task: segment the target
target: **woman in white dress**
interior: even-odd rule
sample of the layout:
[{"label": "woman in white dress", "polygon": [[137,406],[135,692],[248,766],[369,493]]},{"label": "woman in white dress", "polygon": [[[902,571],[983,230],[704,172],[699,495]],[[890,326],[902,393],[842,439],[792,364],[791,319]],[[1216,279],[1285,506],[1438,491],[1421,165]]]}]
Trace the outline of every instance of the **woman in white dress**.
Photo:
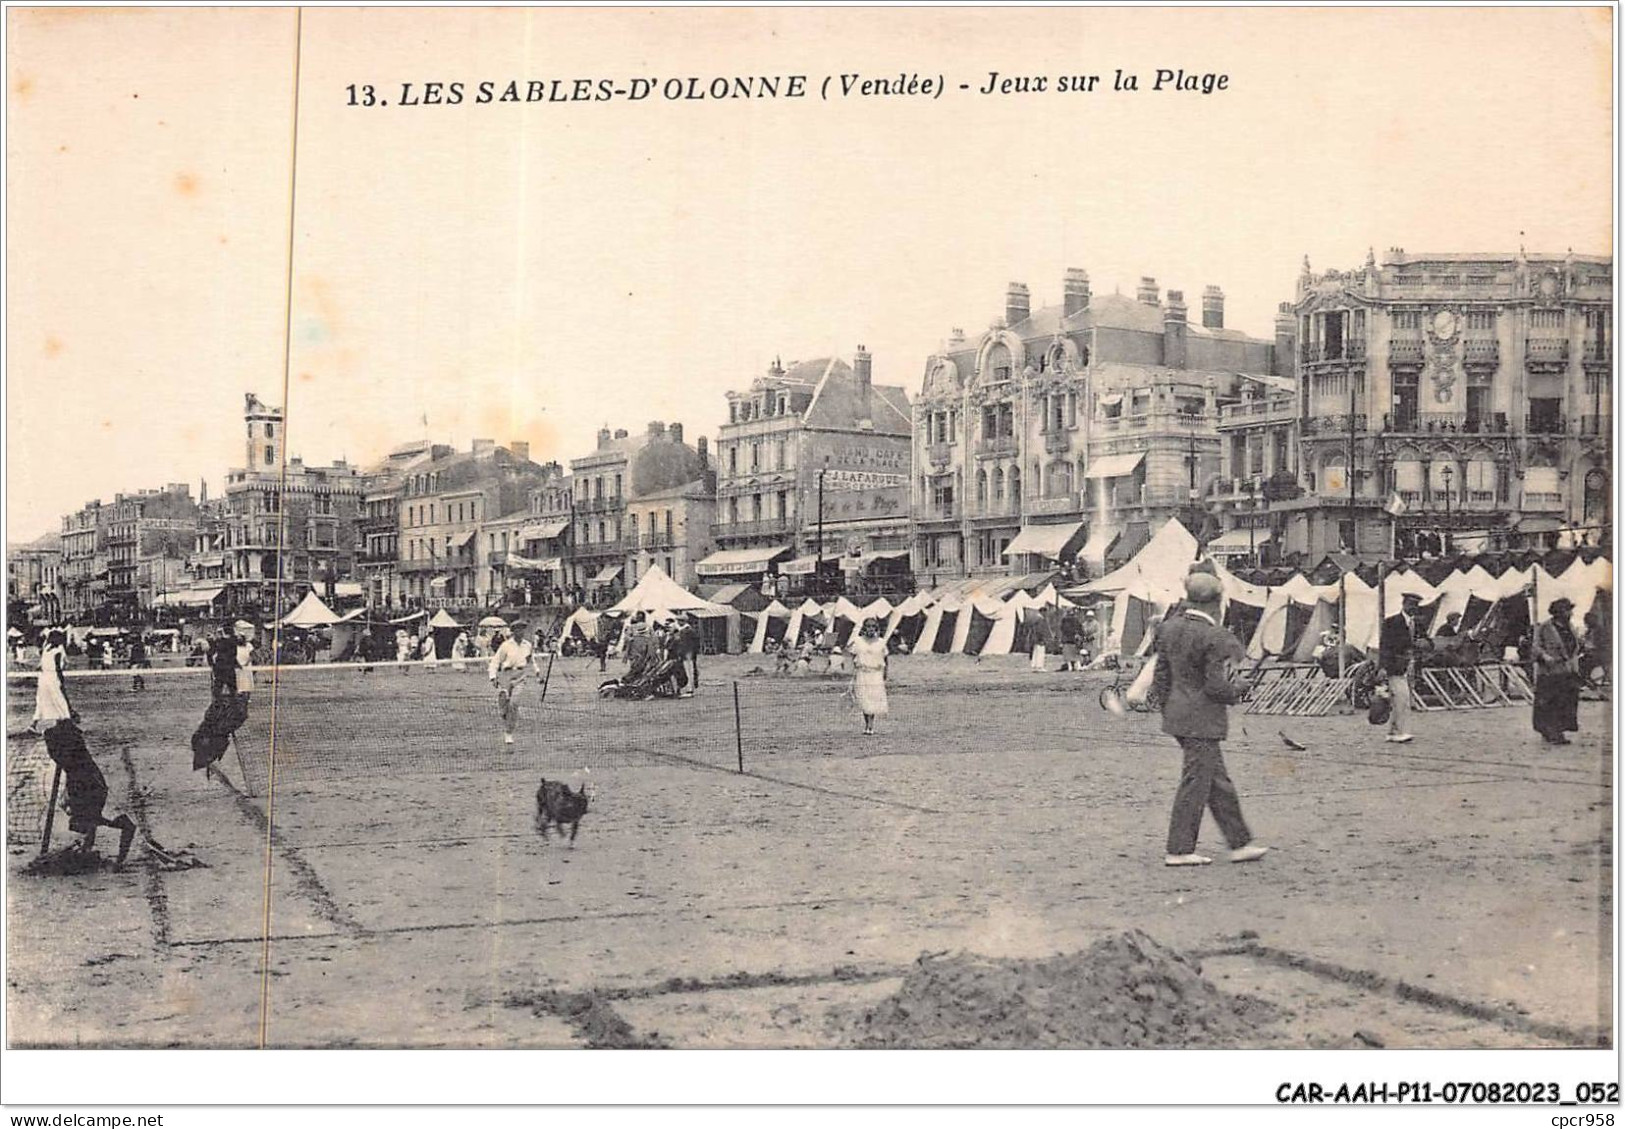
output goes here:
[{"label": "woman in white dress", "polygon": [[434,632],[431,628],[421,641],[421,661],[424,668],[430,671],[436,670],[438,659]]},{"label": "woman in white dress", "polygon": [[452,649],[453,669],[459,672],[466,670],[466,664],[464,660],[469,656],[469,640],[466,632],[460,632],[453,643]]},{"label": "woman in white dress", "polygon": [[65,634],[54,630],[49,633],[46,646],[41,655],[35,710],[31,727],[42,733],[60,721],[72,720],[73,712],[67,699],[63,677],[66,666]]},{"label": "woman in white dress", "polygon": [[853,690],[855,700],[864,718],[864,736],[874,735],[874,719],[888,712],[886,685],[887,651],[878,620],[871,618],[863,624],[860,636],[851,643],[853,665],[855,670]]}]

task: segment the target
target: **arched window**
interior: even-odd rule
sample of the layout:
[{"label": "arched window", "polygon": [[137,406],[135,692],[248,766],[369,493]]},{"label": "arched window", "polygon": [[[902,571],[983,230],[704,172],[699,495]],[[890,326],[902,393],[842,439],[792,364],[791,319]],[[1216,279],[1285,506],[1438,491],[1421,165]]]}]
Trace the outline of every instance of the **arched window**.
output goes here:
[{"label": "arched window", "polygon": [[1002,468],[995,467],[992,473],[992,481],[991,494],[993,505],[1002,506],[1005,499],[1005,490],[1004,473]]},{"label": "arched window", "polygon": [[1020,469],[1012,468],[1009,475],[1009,497],[1012,505],[1019,505],[1022,495]]},{"label": "arched window", "polygon": [[987,489],[988,485],[986,470],[978,469],[976,476],[976,502],[979,508],[985,508],[988,501]]},{"label": "arched window", "polygon": [[988,349],[983,377],[987,381],[995,382],[1008,381],[1012,376],[1012,361],[1011,354],[1007,346],[998,342]]}]

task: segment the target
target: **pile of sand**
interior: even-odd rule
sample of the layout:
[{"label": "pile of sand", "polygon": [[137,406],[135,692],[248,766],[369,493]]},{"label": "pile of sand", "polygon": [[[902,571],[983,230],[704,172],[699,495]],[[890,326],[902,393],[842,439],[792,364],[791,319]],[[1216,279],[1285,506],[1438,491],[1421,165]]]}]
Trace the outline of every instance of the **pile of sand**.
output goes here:
[{"label": "pile of sand", "polygon": [[1230,1047],[1260,1044],[1261,1028],[1277,1018],[1276,1008],[1260,1000],[1223,993],[1202,977],[1199,968],[1137,929],[1104,939],[1082,952],[1035,960],[992,959],[965,954],[939,959],[921,958],[895,995],[863,1014],[851,1038],[861,1047],[952,1048],[1085,1048]]}]

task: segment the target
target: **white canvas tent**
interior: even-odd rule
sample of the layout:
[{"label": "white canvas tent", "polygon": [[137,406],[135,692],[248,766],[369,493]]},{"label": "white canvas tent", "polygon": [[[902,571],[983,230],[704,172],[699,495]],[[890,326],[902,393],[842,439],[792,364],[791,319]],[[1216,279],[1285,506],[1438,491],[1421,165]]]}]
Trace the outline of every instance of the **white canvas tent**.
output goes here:
[{"label": "white canvas tent", "polygon": [[722,612],[727,610],[691,593],[679,585],[657,565],[651,565],[631,591],[609,610],[629,615],[639,611],[647,613],[696,612]]},{"label": "white canvas tent", "polygon": [[1114,595],[1131,588],[1155,591],[1166,591],[1181,587],[1191,565],[1197,560],[1198,542],[1179,521],[1171,518],[1158,530],[1133,558],[1106,576],[1083,585],[1081,592]]},{"label": "white canvas tent", "polygon": [[291,612],[280,621],[283,626],[304,627],[329,626],[340,621],[340,617],[334,613],[311,590]]},{"label": "white canvas tent", "polygon": [[766,638],[770,619],[780,619],[789,620],[794,613],[775,598],[757,614],[756,629],[748,649],[750,653],[762,653],[765,649]]},{"label": "white canvas tent", "polygon": [[442,607],[429,621],[427,625],[430,629],[455,630],[462,630],[462,625]]}]

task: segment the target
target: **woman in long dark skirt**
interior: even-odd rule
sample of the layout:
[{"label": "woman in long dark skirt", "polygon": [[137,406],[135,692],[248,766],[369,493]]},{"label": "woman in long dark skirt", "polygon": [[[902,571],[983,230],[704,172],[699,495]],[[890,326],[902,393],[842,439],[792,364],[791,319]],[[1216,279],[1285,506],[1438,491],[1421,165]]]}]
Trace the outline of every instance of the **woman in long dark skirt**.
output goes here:
[{"label": "woman in long dark skirt", "polygon": [[1534,637],[1533,654],[1536,670],[1535,693],[1533,707],[1533,727],[1548,744],[1569,744],[1566,733],[1578,731],[1578,706],[1581,684],[1579,672],[1580,646],[1571,624],[1573,605],[1567,598],[1558,598],[1549,605],[1551,618],[1537,627]]}]

